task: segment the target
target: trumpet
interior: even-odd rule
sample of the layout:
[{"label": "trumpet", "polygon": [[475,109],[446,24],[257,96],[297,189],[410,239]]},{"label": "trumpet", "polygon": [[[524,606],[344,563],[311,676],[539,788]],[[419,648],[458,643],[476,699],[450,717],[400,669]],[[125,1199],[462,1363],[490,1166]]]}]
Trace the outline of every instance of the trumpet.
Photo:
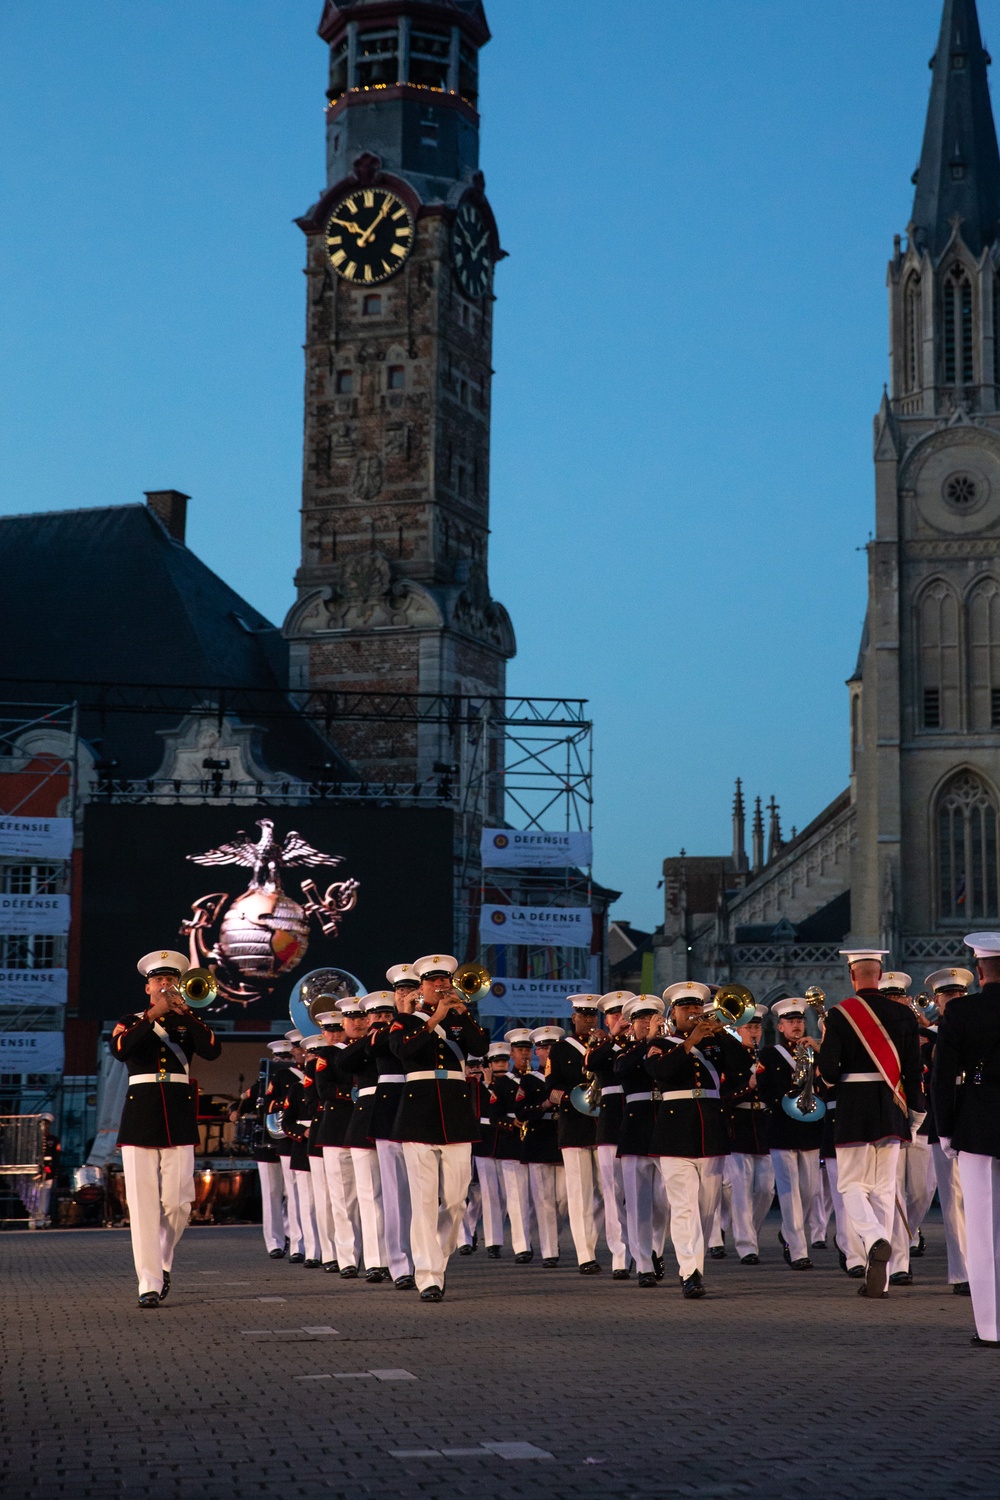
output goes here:
[{"label": "trumpet", "polygon": [[209,970],[202,968],[191,968],[176,984],[169,987],[168,994],[176,994],[192,1009],[200,1009],[211,1005],[217,998],[219,986],[216,978]]},{"label": "trumpet", "polygon": [[477,962],[467,962],[459,967],[452,977],[452,985],[458,993],[458,1003],[467,1004],[474,1004],[483,998],[489,991],[492,985],[492,977],[485,967]]}]

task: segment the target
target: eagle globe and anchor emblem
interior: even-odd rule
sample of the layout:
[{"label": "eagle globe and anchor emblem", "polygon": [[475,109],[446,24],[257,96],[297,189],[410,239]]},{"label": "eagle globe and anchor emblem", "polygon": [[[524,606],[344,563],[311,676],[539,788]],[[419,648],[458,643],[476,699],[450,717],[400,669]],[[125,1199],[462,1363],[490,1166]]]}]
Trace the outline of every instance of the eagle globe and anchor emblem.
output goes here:
[{"label": "eagle globe and anchor emblem", "polygon": [[335,937],[344,916],[356,905],[360,882],[350,879],[329,884],[322,895],[311,877],[300,881],[302,904],[283,890],[282,873],[294,866],[333,867],[342,863],[341,857],[316,850],[294,829],[279,843],[271,818],[257,821],[262,836],[255,842],[241,829],[232,841],[204,853],[185,856],[191,862],[205,866],[239,865],[252,871],[247,891],[234,899],[229,892],[217,892],[200,897],[192,903],[192,916],[182,922],[180,932],[188,938],[191,965],[210,970],[218,984],[218,999],[246,1006],[262,997],[283,977],[298,967],[308,950],[311,917],[316,917],[325,936]]}]

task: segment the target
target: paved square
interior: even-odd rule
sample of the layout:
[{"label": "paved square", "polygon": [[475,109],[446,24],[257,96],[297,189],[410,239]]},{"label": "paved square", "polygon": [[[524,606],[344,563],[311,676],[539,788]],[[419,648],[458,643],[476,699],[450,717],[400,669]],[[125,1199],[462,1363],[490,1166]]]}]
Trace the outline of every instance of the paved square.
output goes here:
[{"label": "paved square", "polygon": [[[670,1274],[657,1291],[575,1274],[568,1245],[556,1271],[475,1257],[454,1260],[444,1304],[425,1307],[416,1296],[267,1259],[258,1228],[190,1228],[180,1246],[169,1300],[155,1313],[138,1310],[127,1233],[100,1230],[0,1235],[2,1449],[0,1491],[3,1500],[132,1497],[238,1500],[243,1496],[501,1500],[671,1500],[675,1497],[806,1497],[817,1500],[927,1500],[999,1494],[1000,1355],[971,1348],[971,1306],[946,1287],[942,1230],[935,1215],[914,1285],[877,1304],[863,1304],[828,1250],[811,1273],[793,1273],[781,1262],[773,1216],[765,1231],[764,1265],[709,1262],[710,1298],[685,1304]],[[283,1327],[246,1335],[270,1313]],[[286,1305],[265,1310],[261,1299],[280,1297]]]}]

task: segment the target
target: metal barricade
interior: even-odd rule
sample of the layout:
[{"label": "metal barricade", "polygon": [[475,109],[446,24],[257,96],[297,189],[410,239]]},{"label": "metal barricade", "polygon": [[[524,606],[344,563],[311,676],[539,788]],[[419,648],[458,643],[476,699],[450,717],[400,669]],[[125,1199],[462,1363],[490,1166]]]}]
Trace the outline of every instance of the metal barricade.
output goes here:
[{"label": "metal barricade", "polygon": [[37,1176],[44,1170],[46,1116],[41,1115],[0,1116],[0,1176],[10,1177]]}]

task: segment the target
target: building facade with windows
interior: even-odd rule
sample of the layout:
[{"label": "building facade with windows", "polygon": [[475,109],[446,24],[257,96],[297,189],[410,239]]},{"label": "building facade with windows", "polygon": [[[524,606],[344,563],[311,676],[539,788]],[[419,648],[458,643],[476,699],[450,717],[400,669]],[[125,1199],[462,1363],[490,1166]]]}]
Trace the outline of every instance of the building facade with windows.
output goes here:
[{"label": "building facade with windows", "polygon": [[803,983],[844,980],[837,950],[848,940],[890,948],[894,963],[920,978],[937,965],[965,954],[963,933],[1000,920],[1000,155],[988,83],[989,57],[982,42],[975,0],[945,0],[911,220],[889,263],[890,379],[874,424],[875,530],[868,548],[868,606],[856,670],[849,681],[850,788],[790,842],[783,841],[774,803],[766,858],[759,800],[749,862],[744,851],[742,792],[737,788],[733,855],[710,862],[682,857],[665,861],[666,920],[657,950],[657,977],[739,977],[765,999],[801,992]]}]

